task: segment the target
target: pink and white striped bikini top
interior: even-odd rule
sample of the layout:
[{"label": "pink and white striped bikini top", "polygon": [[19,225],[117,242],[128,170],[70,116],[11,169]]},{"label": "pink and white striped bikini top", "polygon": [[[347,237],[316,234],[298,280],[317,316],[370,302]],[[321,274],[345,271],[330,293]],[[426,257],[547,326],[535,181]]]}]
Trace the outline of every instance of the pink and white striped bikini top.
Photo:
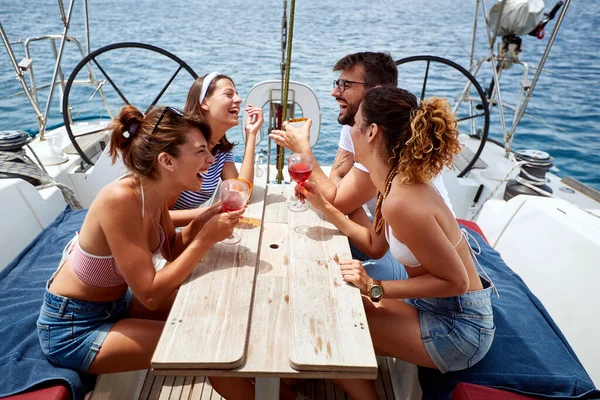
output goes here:
[{"label": "pink and white striped bikini top", "polygon": [[[112,255],[106,256],[99,256],[91,254],[85,251],[78,245],[78,233],[72,242],[69,257],[70,267],[74,274],[82,281],[87,284],[98,287],[112,287],[119,286],[126,283],[119,271],[116,261]],[[165,235],[161,225],[159,225],[160,242],[158,247],[153,253],[154,256],[160,253],[165,239]]]}]

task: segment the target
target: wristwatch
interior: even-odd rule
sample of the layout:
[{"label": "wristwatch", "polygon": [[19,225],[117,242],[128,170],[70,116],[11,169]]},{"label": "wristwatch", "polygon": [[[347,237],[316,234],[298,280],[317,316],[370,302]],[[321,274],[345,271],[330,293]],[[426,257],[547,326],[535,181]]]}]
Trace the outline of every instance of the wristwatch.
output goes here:
[{"label": "wristwatch", "polygon": [[384,290],[381,284],[381,281],[377,281],[373,280],[371,285],[369,285],[367,292],[369,297],[372,302],[378,302],[382,299],[384,294]]}]

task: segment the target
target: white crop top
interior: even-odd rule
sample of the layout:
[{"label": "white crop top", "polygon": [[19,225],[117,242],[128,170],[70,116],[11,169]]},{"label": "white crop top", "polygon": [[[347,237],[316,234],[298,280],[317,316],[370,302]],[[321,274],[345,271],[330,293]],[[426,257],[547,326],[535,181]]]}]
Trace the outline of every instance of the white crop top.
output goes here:
[{"label": "white crop top", "polygon": [[[386,239],[389,245],[390,251],[395,260],[407,267],[419,267],[421,264],[408,247],[394,236],[391,226],[385,223],[384,228]],[[460,239],[454,246],[455,249],[462,240],[464,236],[463,232],[461,231]],[[444,198],[435,185],[431,185],[442,199]]]},{"label": "white crop top", "polygon": [[[384,231],[389,245],[390,251],[395,260],[402,264],[406,267],[419,267],[421,264],[408,247],[402,242],[395,237],[392,230],[390,226],[385,223]],[[455,249],[461,242],[464,236],[461,230],[460,240],[454,245]]]}]

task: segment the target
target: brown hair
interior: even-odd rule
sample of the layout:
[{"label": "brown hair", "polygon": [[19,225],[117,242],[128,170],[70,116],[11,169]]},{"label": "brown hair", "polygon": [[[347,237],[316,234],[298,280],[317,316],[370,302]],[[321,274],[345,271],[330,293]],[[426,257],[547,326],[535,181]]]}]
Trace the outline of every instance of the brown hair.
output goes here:
[{"label": "brown hair", "polygon": [[394,176],[399,174],[402,185],[417,182],[431,182],[446,166],[453,169],[453,157],[462,150],[458,138],[457,122],[446,99],[436,98],[424,99],[419,106],[415,96],[406,90],[393,87],[379,87],[368,90],[362,103],[363,126],[375,124],[383,131],[383,151],[391,167],[386,179],[385,194],[378,193],[375,221],[376,233],[380,233],[382,225],[381,206],[390,189]]},{"label": "brown hair", "polygon": [[362,80],[370,86],[383,85],[392,85],[397,86],[398,76],[397,66],[389,53],[377,52],[360,52],[347,55],[338,61],[333,67],[333,71],[342,71],[348,68],[353,68],[354,66],[361,65],[364,67],[365,75]]},{"label": "brown hair", "polygon": [[[201,95],[204,80],[208,74],[196,79],[189,90],[184,109],[184,113],[187,115],[194,115],[202,119],[206,120],[205,111],[200,106],[200,93]],[[229,142],[225,134],[215,146],[212,150],[212,154],[215,155],[219,152],[230,152],[236,144]],[[234,83],[231,78],[222,74],[218,74],[211,82],[206,92],[205,98],[211,97],[216,87],[217,82],[222,79],[227,79]]]},{"label": "brown hair", "polygon": [[187,115],[182,117],[167,109],[157,127],[156,124],[164,110],[164,107],[156,107],[152,109],[145,115],[135,107],[127,104],[121,111],[118,117],[112,121],[108,129],[112,131],[110,141],[110,154],[113,164],[120,153],[125,166],[133,173],[140,176],[152,176],[156,171],[156,161],[159,154],[164,152],[174,157],[178,157],[180,146],[186,142],[186,133],[194,128],[198,128],[208,142],[211,134],[210,126],[196,117]]}]

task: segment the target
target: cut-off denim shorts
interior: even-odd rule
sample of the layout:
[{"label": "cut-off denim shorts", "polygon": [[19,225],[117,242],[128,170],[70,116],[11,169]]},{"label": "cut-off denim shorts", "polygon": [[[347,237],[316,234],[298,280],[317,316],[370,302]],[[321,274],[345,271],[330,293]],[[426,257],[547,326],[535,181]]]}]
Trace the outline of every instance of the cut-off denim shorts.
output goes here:
[{"label": "cut-off denim shorts", "polygon": [[117,321],[127,316],[132,297],[131,291],[127,290],[123,296],[118,300],[103,302],[95,302],[78,300],[54,294],[48,291],[52,278],[47,285],[43,303],[37,323],[37,328],[39,340],[44,353],[51,363],[85,373],[98,353],[108,333]]},{"label": "cut-off denim shorts", "polygon": [[481,278],[484,288],[478,291],[468,292],[459,296],[442,298],[412,299],[406,299],[405,302],[415,307],[418,311],[422,339],[426,350],[433,362],[442,373],[466,369],[474,365],[484,357],[490,348],[493,340],[495,329],[491,300],[494,288],[488,280]]}]

